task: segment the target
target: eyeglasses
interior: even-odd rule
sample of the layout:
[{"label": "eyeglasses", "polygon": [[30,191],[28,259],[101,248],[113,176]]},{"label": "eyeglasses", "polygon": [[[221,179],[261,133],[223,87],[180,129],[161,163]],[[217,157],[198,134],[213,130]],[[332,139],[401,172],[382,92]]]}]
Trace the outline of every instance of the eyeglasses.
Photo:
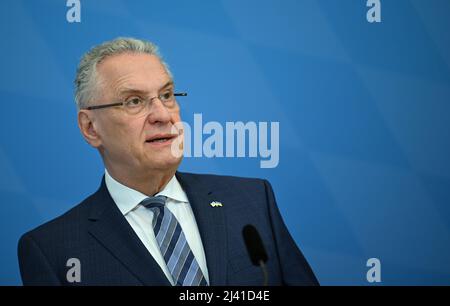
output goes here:
[{"label": "eyeglasses", "polygon": [[133,96],[126,101],[107,104],[90,106],[81,109],[90,110],[101,109],[105,108],[122,106],[127,113],[131,115],[137,115],[143,113],[144,110],[149,108],[148,107],[154,99],[158,98],[166,108],[170,110],[175,108],[176,104],[175,96],[187,96],[187,92],[177,93],[173,93],[172,91],[168,91],[161,94],[155,97],[147,98],[142,98],[138,96]]}]

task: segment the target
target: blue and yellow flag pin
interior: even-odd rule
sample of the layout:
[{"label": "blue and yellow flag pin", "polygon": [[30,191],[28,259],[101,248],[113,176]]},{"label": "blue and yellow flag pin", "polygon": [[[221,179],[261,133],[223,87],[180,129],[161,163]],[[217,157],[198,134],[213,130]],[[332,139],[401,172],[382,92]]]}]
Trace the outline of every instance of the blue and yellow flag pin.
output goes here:
[{"label": "blue and yellow flag pin", "polygon": [[221,202],[215,201],[214,201],[210,203],[211,207],[221,207],[223,206]]}]

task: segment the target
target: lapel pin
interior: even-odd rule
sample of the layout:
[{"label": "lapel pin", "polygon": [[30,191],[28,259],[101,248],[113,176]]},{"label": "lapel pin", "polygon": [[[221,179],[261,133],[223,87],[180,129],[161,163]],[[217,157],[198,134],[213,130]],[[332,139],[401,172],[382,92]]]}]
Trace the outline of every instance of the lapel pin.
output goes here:
[{"label": "lapel pin", "polygon": [[221,202],[215,201],[214,201],[210,203],[211,207],[221,207],[223,206]]}]

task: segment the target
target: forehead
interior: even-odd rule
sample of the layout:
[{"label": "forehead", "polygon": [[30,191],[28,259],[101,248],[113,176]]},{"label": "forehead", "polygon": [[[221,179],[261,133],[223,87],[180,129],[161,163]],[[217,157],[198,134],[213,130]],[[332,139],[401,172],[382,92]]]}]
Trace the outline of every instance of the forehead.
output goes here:
[{"label": "forehead", "polygon": [[147,91],[155,90],[167,83],[171,79],[158,57],[154,55],[139,53],[121,53],[123,54],[114,55],[107,58],[97,65],[97,71],[101,82],[108,88],[117,92],[124,88],[132,87],[140,90]]}]

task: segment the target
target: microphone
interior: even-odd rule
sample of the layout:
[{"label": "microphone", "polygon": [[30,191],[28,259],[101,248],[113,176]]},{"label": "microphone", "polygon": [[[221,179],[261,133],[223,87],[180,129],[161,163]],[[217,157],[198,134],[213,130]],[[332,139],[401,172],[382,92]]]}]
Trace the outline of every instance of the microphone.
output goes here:
[{"label": "microphone", "polygon": [[251,261],[253,265],[261,267],[264,277],[264,281],[263,285],[267,287],[268,281],[268,274],[265,263],[269,260],[260,236],[256,228],[253,225],[249,224],[243,227],[242,232],[245,244]]}]

